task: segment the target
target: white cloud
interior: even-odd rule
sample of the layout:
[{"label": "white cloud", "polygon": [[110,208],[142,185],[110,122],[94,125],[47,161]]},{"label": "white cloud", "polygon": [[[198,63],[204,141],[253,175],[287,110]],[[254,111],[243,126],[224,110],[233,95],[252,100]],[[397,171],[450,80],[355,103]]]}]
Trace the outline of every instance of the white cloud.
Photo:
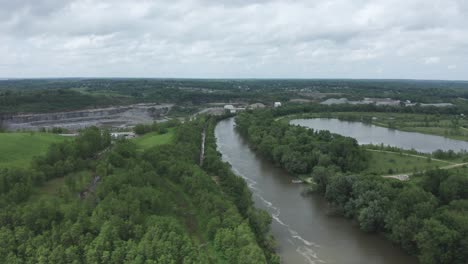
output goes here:
[{"label": "white cloud", "polygon": [[434,64],[438,64],[440,62],[440,58],[438,57],[427,57],[425,58],[424,59],[424,63],[428,65]]},{"label": "white cloud", "polygon": [[[257,0],[253,1],[233,0],[63,0],[0,0],[0,77],[87,76],[206,77],[348,77],[361,78],[374,77],[376,65],[386,69],[378,76],[384,78],[416,78],[467,79],[462,73],[468,69],[468,4],[463,0],[319,0],[315,1],[301,0]],[[435,65],[442,61],[447,65],[457,65],[456,72],[448,67],[437,72],[427,72],[428,68],[419,68],[422,57],[422,63]]]}]

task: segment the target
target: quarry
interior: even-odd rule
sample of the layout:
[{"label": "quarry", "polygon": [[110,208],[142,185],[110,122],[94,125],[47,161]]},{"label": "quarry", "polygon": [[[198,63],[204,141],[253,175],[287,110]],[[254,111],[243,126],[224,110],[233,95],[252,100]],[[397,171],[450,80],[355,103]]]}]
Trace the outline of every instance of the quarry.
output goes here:
[{"label": "quarry", "polygon": [[74,131],[91,126],[103,127],[113,130],[117,130],[132,127],[137,124],[146,123],[159,122],[163,121],[174,104],[163,104],[146,103],[142,104],[136,104],[124,106],[119,106],[103,108],[86,109],[82,110],[62,112],[21,114],[5,116],[2,117],[2,125],[6,130],[13,131],[37,131],[43,129],[47,130],[58,127],[68,129],[66,130]]}]

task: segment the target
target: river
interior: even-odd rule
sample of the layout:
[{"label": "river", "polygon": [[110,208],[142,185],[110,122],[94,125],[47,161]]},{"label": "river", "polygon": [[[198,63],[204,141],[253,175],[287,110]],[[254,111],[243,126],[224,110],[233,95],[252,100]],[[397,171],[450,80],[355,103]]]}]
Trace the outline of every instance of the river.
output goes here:
[{"label": "river", "polygon": [[337,119],[319,118],[314,118],[310,119],[296,119],[291,121],[290,124],[298,125],[319,130],[328,130],[331,132],[355,138],[359,144],[381,144],[393,146],[405,149],[414,149],[420,152],[430,153],[438,149],[441,149],[445,151],[450,150],[458,151],[463,150],[468,150],[468,142],[450,139],[444,137],[412,132],[407,132],[356,122],[342,121]]},{"label": "river", "polygon": [[215,132],[218,148],[222,155],[223,160],[230,163],[234,172],[245,179],[253,194],[253,198],[256,206],[269,212],[273,216],[272,232],[278,242],[278,251],[284,264],[313,264],[317,263],[356,264],[403,264],[418,263],[415,258],[409,256],[381,236],[363,233],[353,222],[342,217],[329,215],[327,204],[320,195],[303,195],[305,186],[291,183],[293,177],[255,154],[248,146],[246,141],[234,130],[235,120],[232,118],[221,121],[217,126]]}]

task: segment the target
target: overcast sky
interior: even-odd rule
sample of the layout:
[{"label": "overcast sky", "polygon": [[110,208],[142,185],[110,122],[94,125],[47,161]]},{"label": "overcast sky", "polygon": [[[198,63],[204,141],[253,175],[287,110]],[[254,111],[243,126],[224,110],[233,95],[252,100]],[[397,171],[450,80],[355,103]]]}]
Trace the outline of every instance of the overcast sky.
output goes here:
[{"label": "overcast sky", "polygon": [[0,77],[151,77],[252,78],[365,78],[468,79],[468,0],[299,0],[295,1],[243,0],[170,0],[162,1],[122,0],[0,0]]}]

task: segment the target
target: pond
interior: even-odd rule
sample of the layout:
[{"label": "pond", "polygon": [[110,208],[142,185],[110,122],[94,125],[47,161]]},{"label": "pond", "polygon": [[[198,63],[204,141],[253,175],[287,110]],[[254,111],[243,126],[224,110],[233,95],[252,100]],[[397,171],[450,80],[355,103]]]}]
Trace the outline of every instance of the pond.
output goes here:
[{"label": "pond", "polygon": [[449,150],[459,151],[464,150],[468,150],[468,142],[450,139],[444,137],[412,132],[406,132],[367,124],[359,122],[342,121],[337,119],[319,118],[313,118],[311,119],[297,119],[290,121],[290,124],[298,125],[314,129],[315,130],[329,130],[330,132],[355,138],[359,144],[381,144],[388,145],[405,149],[414,149],[420,152],[430,153],[439,149],[446,151]]},{"label": "pond", "polygon": [[218,149],[221,153],[223,160],[231,164],[233,171],[239,176],[244,178],[253,194],[253,199],[256,206],[269,212],[273,216],[272,233],[276,238],[278,246],[277,250],[285,264],[315,264],[322,263],[345,264],[405,264],[418,263],[417,259],[408,255],[381,236],[365,233],[349,220],[342,217],[329,215],[327,202],[319,195],[303,195],[305,186],[291,183],[293,177],[270,162],[256,155],[249,147],[246,141],[236,132],[234,118],[220,121],[215,130]]}]

